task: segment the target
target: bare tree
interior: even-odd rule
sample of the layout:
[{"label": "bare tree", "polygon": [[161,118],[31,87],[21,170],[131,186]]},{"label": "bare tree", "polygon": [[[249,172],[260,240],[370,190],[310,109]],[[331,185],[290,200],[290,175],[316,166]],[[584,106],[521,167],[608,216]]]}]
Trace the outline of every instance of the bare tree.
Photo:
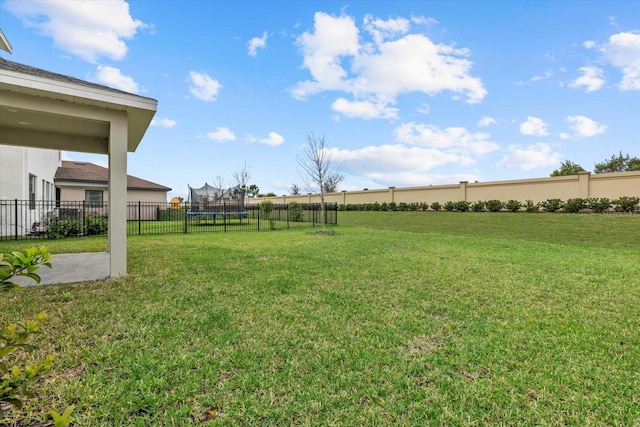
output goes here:
[{"label": "bare tree", "polygon": [[341,175],[336,178],[339,178],[339,180],[332,179],[331,177],[327,179],[327,180],[324,185],[325,194],[326,193],[330,193],[337,192],[337,188],[340,181],[341,182],[343,178]]},{"label": "bare tree", "polygon": [[241,186],[239,187],[246,191],[248,182],[251,177],[249,171],[250,167],[245,160],[242,167],[233,172],[233,179],[236,185]]},{"label": "bare tree", "polygon": [[[218,200],[222,199],[223,195],[222,193],[224,190],[225,184],[225,180],[223,176],[218,175],[212,180],[213,184],[212,184],[217,190],[216,189],[216,194],[213,195],[213,200],[217,202]],[[220,192],[217,191],[219,190]]]},{"label": "bare tree", "polygon": [[225,180],[223,176],[217,175],[214,179],[213,177],[212,184],[213,186],[219,189],[224,189],[225,185]]},{"label": "bare tree", "polygon": [[331,155],[325,137],[317,137],[312,133],[307,136],[307,144],[304,151],[304,156],[297,156],[297,162],[301,169],[300,174],[308,191],[320,196],[321,204],[321,211],[323,232],[325,231],[326,219],[326,213],[325,196],[327,188],[332,186],[334,189],[344,179],[344,175],[340,173],[344,166],[344,162],[333,169],[331,163]]}]

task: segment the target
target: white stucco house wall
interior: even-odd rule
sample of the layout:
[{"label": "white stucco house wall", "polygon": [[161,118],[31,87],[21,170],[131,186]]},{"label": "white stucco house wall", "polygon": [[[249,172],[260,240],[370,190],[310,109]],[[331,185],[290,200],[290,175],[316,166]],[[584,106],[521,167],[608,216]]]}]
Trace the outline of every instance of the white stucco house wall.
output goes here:
[{"label": "white stucco house wall", "polygon": [[[55,174],[61,164],[61,151],[28,147],[0,145],[0,235],[4,236],[16,233],[21,235],[29,233],[33,224],[45,222],[48,211],[52,208],[56,199]],[[16,200],[21,207],[17,215],[15,208]]]},{"label": "white stucco house wall", "polygon": [[29,147],[10,146],[0,145],[0,200],[34,200],[55,201],[55,195],[54,178],[57,170],[61,165],[61,150],[54,150],[40,149]]}]

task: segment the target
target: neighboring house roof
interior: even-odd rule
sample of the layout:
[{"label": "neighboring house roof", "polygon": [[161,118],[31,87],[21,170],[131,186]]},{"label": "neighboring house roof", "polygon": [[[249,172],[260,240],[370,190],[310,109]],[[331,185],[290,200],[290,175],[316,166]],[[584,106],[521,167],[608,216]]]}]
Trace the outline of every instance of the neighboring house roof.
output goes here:
[{"label": "neighboring house roof", "polygon": [[7,51],[7,52],[12,53],[12,47],[8,40],[0,28],[0,49]]},{"label": "neighboring house roof", "polygon": [[[58,168],[53,181],[57,184],[65,182],[101,184],[108,185],[108,169],[92,163],[71,161],[62,161],[62,166]],[[127,188],[130,190],[167,191],[171,191],[171,188],[149,181],[133,176],[127,174]]]}]

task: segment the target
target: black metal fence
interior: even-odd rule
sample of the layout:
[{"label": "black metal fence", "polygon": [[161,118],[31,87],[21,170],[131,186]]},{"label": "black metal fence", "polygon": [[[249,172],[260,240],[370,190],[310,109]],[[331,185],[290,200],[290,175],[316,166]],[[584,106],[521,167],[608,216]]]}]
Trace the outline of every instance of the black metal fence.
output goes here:
[{"label": "black metal fence", "polygon": [[[192,206],[188,203],[131,202],[127,204],[127,235],[160,234],[176,234],[272,230],[322,226],[322,204],[307,204],[294,202],[287,204],[258,205],[246,204],[240,206],[236,203],[211,203],[206,206]],[[108,204],[100,202],[72,202],[5,200],[0,200],[0,240],[37,239],[52,239],[106,234],[108,230]],[[338,204],[329,202],[325,207],[324,213],[325,225],[337,225]]]}]

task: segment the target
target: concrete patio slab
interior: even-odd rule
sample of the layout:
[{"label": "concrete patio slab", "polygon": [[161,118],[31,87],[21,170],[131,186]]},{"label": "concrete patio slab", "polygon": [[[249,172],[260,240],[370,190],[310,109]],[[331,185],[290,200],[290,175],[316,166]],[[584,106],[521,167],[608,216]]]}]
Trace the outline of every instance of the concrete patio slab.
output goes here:
[{"label": "concrete patio slab", "polygon": [[[53,268],[42,266],[35,272],[42,278],[39,285],[58,284],[91,281],[110,278],[109,266],[110,260],[110,254],[107,252],[94,252],[90,253],[58,254],[53,255],[50,261]],[[16,277],[11,280],[23,286],[31,286],[38,285],[33,280],[23,277]]]}]

